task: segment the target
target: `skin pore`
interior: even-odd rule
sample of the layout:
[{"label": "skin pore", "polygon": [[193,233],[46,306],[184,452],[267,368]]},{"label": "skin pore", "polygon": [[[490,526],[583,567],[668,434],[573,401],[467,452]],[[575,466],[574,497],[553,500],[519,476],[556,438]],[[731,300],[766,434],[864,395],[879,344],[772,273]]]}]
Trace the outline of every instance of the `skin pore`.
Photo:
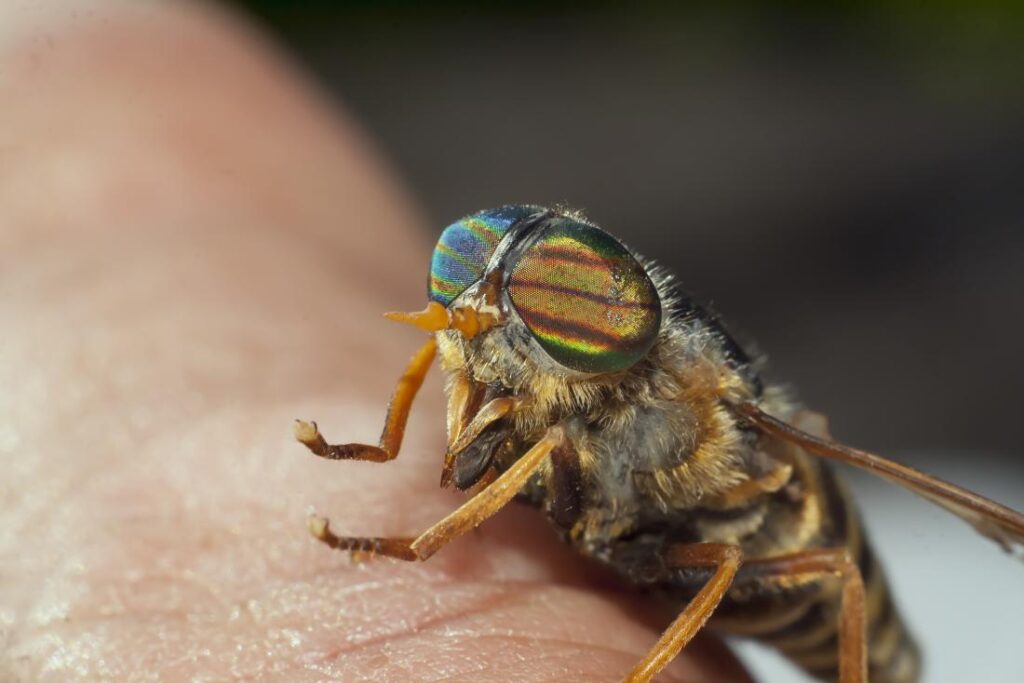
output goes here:
[{"label": "skin pore", "polygon": [[[668,616],[653,603],[594,573],[558,542],[539,515],[515,505],[422,565],[380,561],[356,565],[307,536],[304,519],[311,504],[344,533],[403,536],[423,529],[456,507],[461,496],[437,489],[443,450],[443,408],[436,370],[427,379],[399,459],[386,465],[319,461],[291,439],[293,418],[316,418],[329,437],[375,442],[391,387],[423,336],[380,317],[381,311],[422,307],[431,235],[362,133],[259,36],[222,12],[200,5],[53,0],[0,7],[0,424],[0,680],[25,681],[146,680],[613,681],[627,672],[655,641]],[[747,681],[720,644],[705,638],[667,669],[663,681]]]}]

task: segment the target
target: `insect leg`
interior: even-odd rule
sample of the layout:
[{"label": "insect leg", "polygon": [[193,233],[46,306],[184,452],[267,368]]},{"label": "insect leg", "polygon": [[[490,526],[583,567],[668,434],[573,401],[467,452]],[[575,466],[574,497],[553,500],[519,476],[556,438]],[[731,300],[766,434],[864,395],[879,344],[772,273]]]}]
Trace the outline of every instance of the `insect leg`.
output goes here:
[{"label": "insect leg", "polygon": [[308,527],[314,536],[333,548],[374,555],[381,555],[408,561],[426,560],[446,544],[485,521],[516,496],[532,475],[536,473],[552,450],[562,443],[564,437],[563,428],[556,426],[549,429],[543,438],[489,485],[471,498],[456,510],[415,538],[376,538],[340,537],[331,532],[327,520],[317,517],[311,517]]},{"label": "insect leg", "polygon": [[655,645],[634,668],[626,678],[624,683],[644,683],[650,680],[669,663],[700,630],[714,611],[730,586],[742,562],[742,552],[738,546],[724,544],[707,543],[672,546],[667,551],[667,564],[676,567],[715,567],[713,575],[675,620],[668,627]]},{"label": "insect leg", "polygon": [[817,575],[836,575],[842,580],[841,599],[839,618],[839,683],[867,683],[867,653],[865,591],[861,572],[845,548],[834,549],[816,549],[771,558],[751,559],[744,564],[741,580],[757,578],[810,576]]},{"label": "insect leg", "polygon": [[392,395],[378,446],[363,444],[329,444],[320,433],[315,422],[296,420],[294,431],[296,438],[317,456],[335,460],[359,460],[377,462],[384,462],[394,459],[398,454],[413,401],[423,382],[436,353],[436,340],[431,335],[428,340],[411,359]]}]

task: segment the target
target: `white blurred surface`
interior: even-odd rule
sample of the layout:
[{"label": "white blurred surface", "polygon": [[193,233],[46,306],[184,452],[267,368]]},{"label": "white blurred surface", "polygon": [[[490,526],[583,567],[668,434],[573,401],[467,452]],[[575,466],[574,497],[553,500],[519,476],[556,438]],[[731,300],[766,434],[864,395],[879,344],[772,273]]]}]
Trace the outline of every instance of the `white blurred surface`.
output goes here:
[{"label": "white blurred surface", "polygon": [[[900,609],[923,650],[925,668],[922,683],[1024,683],[1024,562],[1010,557],[989,541],[975,534],[965,523],[909,493],[867,475],[844,468],[840,472],[853,487],[870,535],[889,577]],[[1024,508],[1024,478],[1004,465],[1010,458],[966,453],[946,453],[931,458],[904,454],[898,459],[1020,510]],[[806,683],[812,681],[773,652],[751,642],[736,642],[737,650],[761,683]]]}]

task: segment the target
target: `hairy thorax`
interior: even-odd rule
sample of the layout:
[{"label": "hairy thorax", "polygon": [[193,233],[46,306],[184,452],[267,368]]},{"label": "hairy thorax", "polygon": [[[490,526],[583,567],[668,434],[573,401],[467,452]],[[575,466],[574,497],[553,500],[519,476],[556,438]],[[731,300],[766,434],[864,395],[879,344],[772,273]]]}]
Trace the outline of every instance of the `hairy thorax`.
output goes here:
[{"label": "hairy thorax", "polygon": [[[527,339],[499,329],[470,341],[447,331],[437,335],[450,401],[456,384],[469,382],[490,398],[503,396],[515,399],[515,408],[501,423],[478,438],[496,473],[504,470],[555,424],[563,426],[568,442],[525,490],[522,498],[545,511],[564,536],[588,555],[606,559],[616,545],[664,535],[666,528],[681,539],[732,542],[757,534],[765,515],[756,502],[782,488],[790,479],[793,467],[759,449],[755,434],[745,429],[722,401],[749,399],[755,390],[748,378],[729,365],[714,338],[696,325],[666,325],[649,357],[628,371],[598,379],[548,372]],[[720,512],[724,523],[716,525],[714,515],[696,514],[707,510]],[[479,410],[481,401],[470,410]]]}]

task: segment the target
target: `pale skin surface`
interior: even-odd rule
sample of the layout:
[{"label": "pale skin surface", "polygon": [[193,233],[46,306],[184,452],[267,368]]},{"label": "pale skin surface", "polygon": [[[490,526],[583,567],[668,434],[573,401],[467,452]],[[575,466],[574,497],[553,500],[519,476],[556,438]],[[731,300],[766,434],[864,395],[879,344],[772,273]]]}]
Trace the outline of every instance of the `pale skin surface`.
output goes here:
[{"label": "pale skin surface", "polygon": [[[391,385],[422,337],[379,317],[382,310],[421,307],[430,242],[408,201],[355,126],[327,104],[268,46],[225,16],[190,7],[56,1],[0,4],[0,547],[0,681],[427,680],[471,681],[616,680],[654,643],[664,619],[648,601],[589,573],[534,512],[515,505],[422,565],[383,561],[357,566],[307,536],[304,519],[311,504],[343,533],[407,535],[422,530],[459,504],[459,494],[437,490],[443,445],[443,407],[436,369],[428,380],[399,460],[385,465],[319,461],[291,439],[292,418],[316,418],[330,439],[376,440]],[[663,681],[744,681],[716,644],[704,640],[673,664]]]}]

